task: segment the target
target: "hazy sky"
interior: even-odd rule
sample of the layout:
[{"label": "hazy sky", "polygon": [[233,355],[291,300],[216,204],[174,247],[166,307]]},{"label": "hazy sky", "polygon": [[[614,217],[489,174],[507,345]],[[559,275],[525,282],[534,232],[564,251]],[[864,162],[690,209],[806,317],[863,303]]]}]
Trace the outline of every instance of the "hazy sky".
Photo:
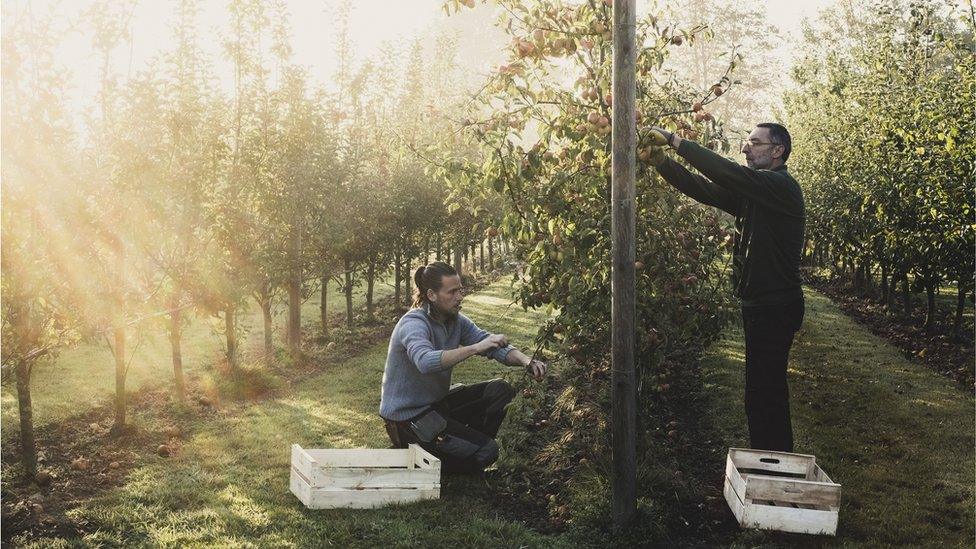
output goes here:
[{"label": "hazy sky", "polygon": [[[429,47],[433,44],[430,38],[435,29],[447,29],[456,33],[459,39],[459,57],[472,65],[472,70],[482,74],[501,61],[503,43],[496,42],[499,32],[492,27],[498,7],[481,5],[475,10],[463,9],[461,13],[447,18],[442,9],[443,0],[359,0],[354,2],[350,18],[351,37],[357,54],[362,58],[374,54],[383,42],[401,43],[405,49],[414,37],[420,36]],[[333,26],[338,0],[305,0],[289,2],[295,61],[308,68],[311,78],[320,83],[327,83],[335,67],[333,56],[335,41]],[[160,0],[143,0],[137,5],[133,20],[133,40],[131,52],[119,52],[115,67],[120,74],[145,67],[147,60],[172,43],[170,27],[174,3]],[[74,31],[66,34],[58,59],[74,73],[73,86],[69,94],[78,109],[89,103],[97,90],[98,74],[96,60],[91,47],[91,38],[83,32]],[[774,0],[764,2],[769,14],[769,22],[781,28],[787,38],[798,38],[801,18],[814,16],[818,10],[837,0]],[[204,1],[199,27],[205,50],[217,59],[222,60],[221,41],[227,21],[225,0]],[[62,17],[77,21],[91,0],[32,0],[31,5],[37,14],[54,9]],[[21,12],[28,0],[3,0],[6,13]],[[788,60],[793,53],[792,43],[786,42],[780,53]],[[641,8],[650,4],[645,0],[637,0]]]}]

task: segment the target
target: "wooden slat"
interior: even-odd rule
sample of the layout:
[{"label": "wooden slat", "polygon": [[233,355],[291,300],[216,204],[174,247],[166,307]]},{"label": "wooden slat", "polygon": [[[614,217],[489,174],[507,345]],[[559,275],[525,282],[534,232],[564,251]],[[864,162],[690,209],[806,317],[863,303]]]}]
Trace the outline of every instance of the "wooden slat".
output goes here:
[{"label": "wooden slat", "polygon": [[796,533],[836,535],[838,520],[838,515],[837,511],[804,509],[790,506],[743,505],[742,515],[740,519],[740,525],[747,528],[753,528],[773,530]]},{"label": "wooden slat", "polygon": [[754,469],[768,471],[776,473],[786,473],[806,477],[810,463],[815,461],[815,457],[811,455],[795,454],[790,453],[733,448],[729,449],[729,457],[737,469]]},{"label": "wooden slat", "polygon": [[299,444],[292,444],[291,449],[292,450],[291,461],[292,467],[297,468],[306,479],[310,478],[313,470],[317,468],[317,464],[307,452]]},{"label": "wooden slat", "polygon": [[296,468],[292,466],[290,477],[290,490],[301,502],[307,506],[309,504],[311,497],[310,485],[307,479],[302,477]]},{"label": "wooden slat", "polygon": [[730,455],[727,459],[727,463],[725,475],[728,483],[735,492],[739,499],[744,501],[745,497],[745,480],[735,466]]},{"label": "wooden slat", "polygon": [[309,483],[295,468],[291,468],[290,487],[292,493],[307,507],[311,509],[354,508],[372,508],[391,504],[404,503],[428,499],[438,499],[440,492],[440,485],[423,485],[412,489],[404,488],[399,489],[335,488],[330,489],[312,488]]},{"label": "wooden slat", "polygon": [[829,511],[799,508],[792,506],[761,505],[754,503],[746,503],[738,498],[727,477],[724,486],[724,493],[727,503],[741,527],[783,531],[797,533],[835,535],[838,521],[838,514],[836,510]]},{"label": "wooden slat", "polygon": [[724,485],[724,495],[729,506],[735,516],[737,521],[741,524],[741,519],[744,508],[744,503],[736,493],[731,483],[729,478],[726,478]]},{"label": "wooden slat", "polygon": [[406,468],[412,465],[412,451],[408,449],[313,449],[304,451],[317,463],[319,468],[334,467],[397,467]]},{"label": "wooden slat", "polygon": [[309,479],[312,488],[412,488],[421,486],[440,485],[440,470],[431,468],[423,469],[418,468],[408,469],[384,467],[378,468],[358,468],[314,468]]},{"label": "wooden slat", "polygon": [[840,485],[811,481],[787,479],[760,475],[751,475],[746,479],[743,500],[768,500],[780,503],[799,503],[811,505],[819,508],[839,507],[840,497]]},{"label": "wooden slat", "polygon": [[439,459],[416,444],[410,444],[409,449],[413,452],[412,459],[414,466],[421,469],[435,469],[439,472],[441,467],[441,463]]},{"label": "wooden slat", "polygon": [[814,480],[821,482],[836,484],[830,478],[823,469],[818,466],[815,466],[813,474]]}]

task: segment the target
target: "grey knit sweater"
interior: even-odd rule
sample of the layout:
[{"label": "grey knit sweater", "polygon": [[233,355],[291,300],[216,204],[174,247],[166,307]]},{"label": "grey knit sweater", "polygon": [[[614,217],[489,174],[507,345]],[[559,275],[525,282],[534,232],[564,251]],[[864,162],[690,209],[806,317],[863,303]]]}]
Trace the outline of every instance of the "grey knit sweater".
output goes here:
[{"label": "grey knit sweater", "polygon": [[[490,335],[461,313],[456,319],[445,323],[431,318],[428,305],[408,311],[399,321],[392,332],[382,383],[379,414],[384,418],[396,421],[403,421],[414,417],[445,396],[449,391],[453,366],[445,367],[441,365],[441,356],[445,350],[451,350],[477,343]],[[481,354],[503,363],[513,347],[507,346]]]}]

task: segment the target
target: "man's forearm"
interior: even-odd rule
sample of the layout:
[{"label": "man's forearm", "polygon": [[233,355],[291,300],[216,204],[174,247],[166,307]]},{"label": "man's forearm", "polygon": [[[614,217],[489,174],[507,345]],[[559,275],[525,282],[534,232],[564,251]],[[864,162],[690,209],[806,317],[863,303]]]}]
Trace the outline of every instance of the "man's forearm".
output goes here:
[{"label": "man's forearm", "polygon": [[511,365],[528,366],[532,359],[526,355],[516,348],[512,348],[506,356],[505,360],[507,364]]},{"label": "man's forearm", "polygon": [[479,353],[476,345],[470,345],[468,346],[463,346],[456,349],[443,351],[441,355],[441,367],[451,367]]}]

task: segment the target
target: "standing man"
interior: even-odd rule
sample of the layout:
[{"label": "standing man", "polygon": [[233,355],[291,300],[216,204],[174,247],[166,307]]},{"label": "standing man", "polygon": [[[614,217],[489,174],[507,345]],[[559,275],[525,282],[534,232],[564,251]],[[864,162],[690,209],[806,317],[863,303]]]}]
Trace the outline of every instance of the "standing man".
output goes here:
[{"label": "standing man", "polygon": [[799,268],[804,240],[805,209],[802,192],[785,165],[791,151],[791,138],[784,125],[761,122],[742,144],[747,166],[737,164],[696,143],[660,128],[653,128],[651,137],[658,143],[670,146],[702,175],[694,174],[656,148],[651,161],[665,180],[678,190],[701,203],[722,209],[735,217],[735,237],[733,251],[733,285],[741,301],[746,353],[745,406],[752,448],[792,452],[793,446],[787,379],[787,362],[794,335],[802,324],[804,305]]},{"label": "standing man", "polygon": [[506,405],[513,399],[515,391],[505,380],[496,379],[450,389],[452,372],[455,365],[476,354],[495,359],[503,364],[523,366],[539,382],[546,374],[546,363],[531,358],[509,345],[505,335],[487,333],[460,312],[463,299],[461,280],[454,268],[444,262],[435,262],[417,269],[414,275],[417,292],[413,308],[400,319],[392,333],[382,382],[380,412],[394,448],[406,448],[409,443],[416,443],[440,459],[444,472],[479,472],[496,461],[499,448],[494,439],[506,413]]}]

